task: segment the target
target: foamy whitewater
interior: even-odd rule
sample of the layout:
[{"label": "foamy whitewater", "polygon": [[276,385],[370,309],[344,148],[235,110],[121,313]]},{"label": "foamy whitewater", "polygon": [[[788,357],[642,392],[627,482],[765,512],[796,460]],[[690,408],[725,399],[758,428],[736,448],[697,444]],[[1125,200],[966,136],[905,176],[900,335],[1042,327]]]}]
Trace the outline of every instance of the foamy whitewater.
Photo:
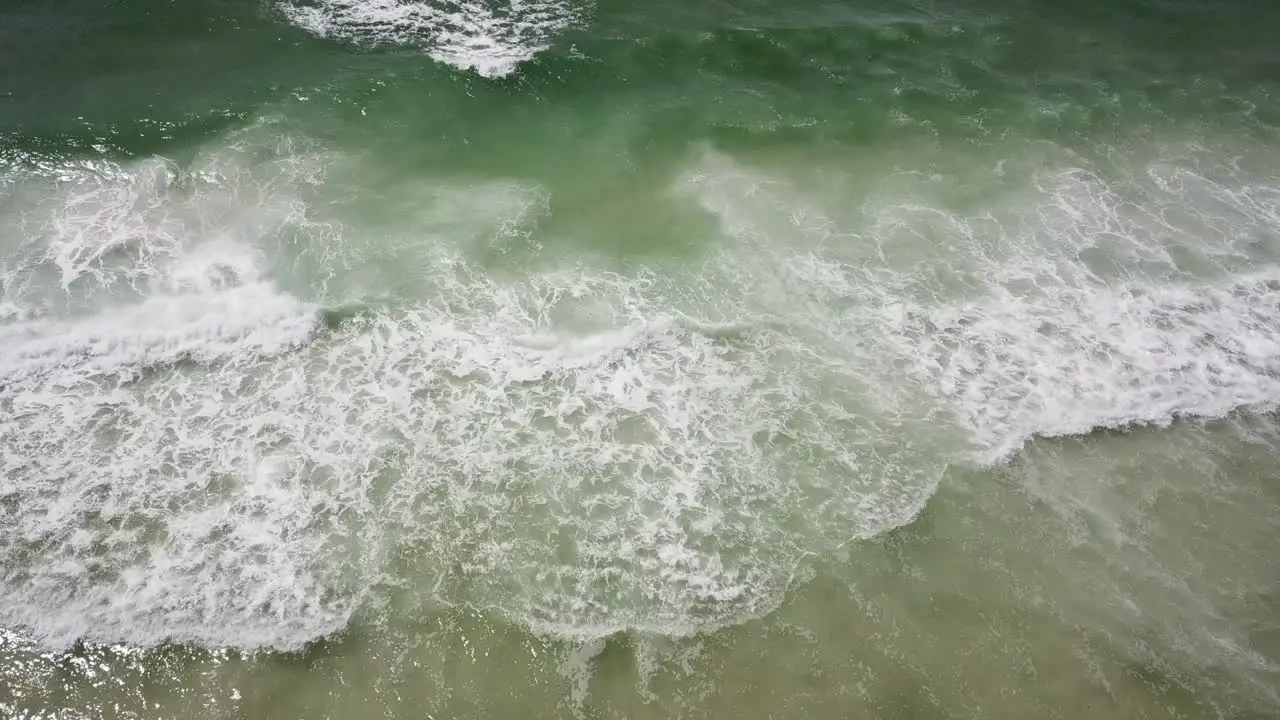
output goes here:
[{"label": "foamy whitewater", "polygon": [[530,59],[549,46],[559,34],[583,17],[584,7],[567,0],[310,0],[283,3],[279,9],[292,23],[315,35],[371,46],[404,46],[420,49],[437,61],[464,70],[472,70],[486,77],[499,77],[512,73],[520,63]]},{"label": "foamy whitewater", "polygon": [[[706,149],[671,180],[670,202],[698,209],[719,224],[721,240],[695,263],[538,260],[517,272],[484,269],[473,257],[484,246],[521,246],[549,207],[545,188],[513,178],[422,188],[421,200],[450,232],[406,225],[383,239],[393,265],[416,268],[413,295],[385,297],[386,282],[331,284],[324,273],[302,283],[284,253],[347,262],[367,241],[333,209],[321,214],[330,168],[347,160],[261,123],[207,149],[184,168],[158,158],[124,165],[45,167],[15,177],[8,215],[25,240],[5,247],[0,375],[0,622],[56,649],[79,639],[147,645],[169,640],[212,647],[291,649],[334,633],[392,589],[407,591],[425,605],[493,610],[537,634],[588,641],[626,630],[652,636],[689,636],[771,613],[796,584],[802,560],[909,523],[929,500],[949,464],[1002,461],[1034,435],[1063,435],[1276,405],[1280,389],[1280,270],[1215,261],[1275,253],[1277,191],[1164,163],[1122,191],[1088,170],[1052,161],[1031,171],[1032,183],[978,217],[929,204],[930,176],[902,199],[900,176],[854,211],[805,194],[789,179]],[[1196,244],[1200,226],[1230,226],[1224,245]],[[948,292],[931,283],[944,263],[961,281]],[[944,247],[922,239],[964,236]]]},{"label": "foamy whitewater", "polygon": [[55,2],[0,2],[0,717],[21,720],[170,719],[563,718],[586,720],[1029,718],[1248,720],[1280,716],[1280,89],[1274,38],[1280,2],[793,0],[151,0]]}]

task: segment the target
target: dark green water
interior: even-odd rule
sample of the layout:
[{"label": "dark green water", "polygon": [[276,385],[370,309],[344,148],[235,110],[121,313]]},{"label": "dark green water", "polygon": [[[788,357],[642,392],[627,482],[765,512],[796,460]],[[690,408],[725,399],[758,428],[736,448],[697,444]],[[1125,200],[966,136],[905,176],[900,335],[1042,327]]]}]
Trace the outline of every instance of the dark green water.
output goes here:
[{"label": "dark green water", "polygon": [[20,718],[1271,718],[1280,713],[1280,260],[1280,5],[1268,2],[647,2],[317,0],[311,3],[10,0],[0,11],[0,716]]}]

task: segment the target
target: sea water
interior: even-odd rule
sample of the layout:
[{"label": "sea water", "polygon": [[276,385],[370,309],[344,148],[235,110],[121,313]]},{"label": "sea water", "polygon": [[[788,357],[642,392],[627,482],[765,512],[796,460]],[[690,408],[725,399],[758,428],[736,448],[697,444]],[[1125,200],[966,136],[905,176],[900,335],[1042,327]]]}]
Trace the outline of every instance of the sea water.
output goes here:
[{"label": "sea water", "polygon": [[17,718],[1085,718],[1268,718],[1280,713],[1280,100],[1279,6],[1263,2],[766,2],[527,0],[217,0],[104,3],[20,0],[0,11],[0,715]]}]

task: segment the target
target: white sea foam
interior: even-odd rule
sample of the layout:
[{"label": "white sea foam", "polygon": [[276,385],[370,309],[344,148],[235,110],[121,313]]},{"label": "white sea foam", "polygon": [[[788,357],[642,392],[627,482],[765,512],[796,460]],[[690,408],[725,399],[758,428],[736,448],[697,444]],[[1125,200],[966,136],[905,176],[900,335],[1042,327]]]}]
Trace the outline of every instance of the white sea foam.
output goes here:
[{"label": "white sea foam", "polygon": [[1069,435],[1136,424],[1166,424],[1180,417],[1218,417],[1241,408],[1269,409],[1280,401],[1280,270],[1274,264],[1280,237],[1275,188],[1230,177],[1212,180],[1186,167],[1168,163],[1154,166],[1128,195],[1079,167],[1036,172],[1032,195],[1014,208],[973,218],[915,205],[881,205],[874,212],[883,241],[892,243],[905,232],[911,238],[952,239],[948,254],[924,258],[918,278],[930,278],[944,262],[957,280],[950,299],[927,291],[923,283],[882,309],[889,340],[898,345],[913,375],[948,401],[973,434],[985,461],[1002,460],[1032,437]]},{"label": "white sea foam", "polygon": [[69,387],[107,377],[130,377],[146,369],[186,360],[205,363],[245,356],[270,355],[296,347],[309,339],[319,323],[315,309],[281,293],[266,282],[214,292],[180,295],[153,295],[138,305],[109,308],[103,313],[67,321],[35,321],[0,325],[0,361],[7,382]]},{"label": "white sea foam", "polygon": [[[52,216],[53,231],[48,251],[51,259],[60,271],[63,284],[67,285],[88,274],[105,274],[113,270],[134,274],[151,272],[159,256],[172,256],[183,242],[182,234],[188,231],[179,218],[175,218],[171,194],[178,180],[176,168],[164,160],[156,159],[141,164],[131,172],[125,173],[113,168],[102,168],[105,172],[88,174],[61,194],[62,204]],[[112,254],[124,256],[114,269],[108,261]]]},{"label": "white sea foam", "polygon": [[367,45],[397,45],[421,48],[435,60],[463,70],[473,70],[486,77],[499,77],[512,73],[518,66],[547,48],[561,32],[580,19],[582,9],[568,0],[306,0],[281,4],[281,10],[291,22],[318,36],[331,37]]},{"label": "white sea foam", "polygon": [[967,421],[989,460],[1004,458],[1033,436],[1063,436],[1135,424],[1166,424],[1179,417],[1218,417],[1240,408],[1270,409],[1280,403],[1280,271],[1273,270],[1214,284],[1153,287],[1143,284],[1058,291],[1048,298],[1031,300],[1014,298],[936,307],[894,319],[921,376],[933,383]]},{"label": "white sea foam", "polygon": [[[527,233],[545,210],[545,191],[523,182],[471,185],[464,204],[446,187],[423,193],[450,208],[440,233],[415,221],[383,238],[380,262],[410,270],[414,290],[318,329],[313,306],[282,291],[271,279],[273,229],[312,221],[298,199],[314,181],[309,162],[265,160],[275,180],[264,190],[231,143],[199,161],[219,173],[172,170],[160,203],[126,203],[95,226],[145,237],[155,223],[175,222],[171,244],[122,243],[87,232],[42,231],[47,242],[106,243],[113,251],[34,254],[59,292],[89,278],[132,278],[148,267],[139,295],[57,317],[15,313],[5,319],[0,371],[0,624],[23,626],[44,644],[86,638],[146,644],[172,639],[214,646],[293,647],[341,628],[378,587],[398,586],[420,600],[488,608],[538,632],[587,642],[622,630],[685,636],[767,613],[782,601],[804,556],[908,523],[931,496],[946,466],[974,446],[997,457],[1029,437],[1190,413],[1218,413],[1273,397],[1277,282],[1266,269],[1171,281],[1170,235],[1144,234],[1151,217],[1132,212],[1098,177],[1073,171],[1051,175],[1009,208],[974,221],[924,203],[870,201],[855,225],[783,181],[716,155],[705,156],[677,182],[677,193],[719,219],[724,238],[702,263],[605,270],[585,262],[494,274],[468,259],[472,242],[502,243]],[[146,162],[100,181],[102,200],[41,203],[64,215],[129,196],[156,166]],[[342,253],[357,231],[328,228],[325,252]],[[1083,251],[1105,237],[1118,264]],[[943,265],[952,271],[950,289],[930,285]],[[938,230],[971,236],[944,247]],[[1142,276],[1125,276],[1124,263],[1146,263]],[[295,157],[298,148],[273,142],[276,152]],[[1189,209],[1211,207],[1171,195]]]},{"label": "white sea foam", "polygon": [[[911,418],[879,374],[857,367],[847,342],[824,343],[828,294],[818,276],[836,271],[817,258],[794,260],[787,249],[754,243],[730,247],[697,270],[608,272],[585,265],[544,269],[506,280],[481,270],[440,238],[392,238],[386,247],[412,256],[420,296],[363,311],[318,336],[311,307],[280,293],[256,270],[264,261],[254,245],[213,234],[209,240],[177,243],[169,261],[133,254],[155,270],[144,300],[71,318],[10,323],[0,364],[3,447],[4,556],[0,622],[27,627],[44,643],[65,643],[76,637],[147,644],[168,638],[211,645],[291,647],[340,628],[375,583],[428,585],[443,600],[493,609],[540,632],[589,640],[626,629],[681,636],[766,613],[778,604],[805,554],[905,523],[929,496],[942,468],[902,427],[929,420],[927,409]],[[528,194],[499,183],[470,190],[487,196],[472,219],[451,216],[449,224],[493,227],[498,240],[530,221]],[[102,254],[86,256],[80,278],[104,266]],[[803,288],[810,298],[796,306],[780,288]],[[176,206],[200,206],[199,197],[180,192]],[[412,564],[391,574],[385,557]],[[147,226],[132,218],[102,228]]]},{"label": "white sea foam", "polygon": [[1206,170],[1186,161],[1162,160],[1120,189],[1092,171],[1068,165],[1039,167],[1030,174],[1027,187],[969,215],[929,200],[927,192],[944,179],[938,175],[906,175],[891,182],[892,194],[873,194],[857,211],[838,220],[784,182],[712,153],[692,176],[705,206],[722,217],[728,235],[758,243],[785,241],[796,253],[786,262],[806,278],[806,286],[773,289],[797,300],[814,292],[844,306],[826,334],[853,347],[893,347],[894,366],[948,403],[972,437],[984,462],[1005,458],[1032,437],[1087,433],[1096,428],[1169,422],[1179,417],[1216,417],[1241,408],[1271,408],[1280,402],[1280,283],[1280,193],[1262,177],[1244,177],[1230,164]]},{"label": "white sea foam", "polygon": [[[12,198],[4,220],[28,234],[3,266],[6,302],[19,310],[0,319],[0,501],[6,511],[0,525],[6,566],[0,596],[0,623],[32,630],[45,644],[63,645],[79,637],[149,643],[164,639],[236,645],[257,634],[271,642],[297,643],[316,636],[316,621],[333,630],[345,623],[345,611],[297,611],[325,603],[322,597],[298,595],[309,573],[294,546],[266,542],[291,529],[280,508],[288,483],[275,483],[271,463],[240,456],[238,470],[217,469],[183,455],[193,451],[173,433],[200,435],[200,409],[181,400],[186,380],[212,371],[242,375],[238,382],[249,382],[254,360],[297,349],[320,327],[317,309],[283,292],[260,273],[262,237],[300,220],[298,189],[315,179],[305,155],[253,160],[263,146],[291,149],[261,125],[233,135],[231,143],[199,158],[184,171],[158,159],[123,167],[104,162],[35,167]],[[235,475],[235,496],[215,492],[221,473]],[[263,584],[262,573],[293,579]],[[61,293],[78,302],[56,302]],[[234,553],[258,553],[259,561]]]}]

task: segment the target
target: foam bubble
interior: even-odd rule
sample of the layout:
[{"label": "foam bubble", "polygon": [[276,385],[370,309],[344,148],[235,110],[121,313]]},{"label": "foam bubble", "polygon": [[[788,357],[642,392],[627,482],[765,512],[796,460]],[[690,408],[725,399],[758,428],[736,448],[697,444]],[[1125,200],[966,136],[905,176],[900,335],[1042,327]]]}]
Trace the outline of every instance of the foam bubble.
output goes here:
[{"label": "foam bubble", "polygon": [[435,60],[463,70],[473,70],[485,77],[500,77],[514,72],[518,65],[549,47],[555,37],[579,19],[582,10],[565,0],[319,0],[284,4],[280,8],[289,21],[316,35],[371,45],[393,44],[421,48]]}]

